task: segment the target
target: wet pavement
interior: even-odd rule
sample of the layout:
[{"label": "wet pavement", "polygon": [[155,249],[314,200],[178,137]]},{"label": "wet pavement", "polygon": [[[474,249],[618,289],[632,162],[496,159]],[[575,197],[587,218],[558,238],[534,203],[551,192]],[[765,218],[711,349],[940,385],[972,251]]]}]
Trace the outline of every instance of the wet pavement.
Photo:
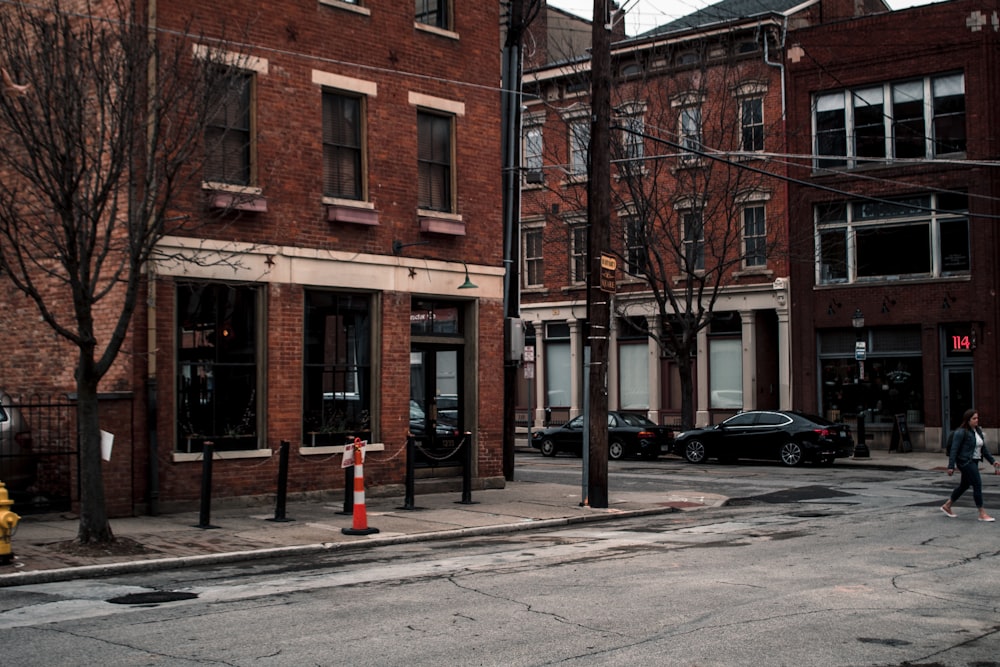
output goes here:
[{"label": "wet pavement", "polygon": [[[78,517],[70,514],[34,515],[23,517],[12,539],[13,561],[0,567],[0,587],[135,572],[310,553],[355,549],[390,544],[510,532],[647,514],[687,511],[726,504],[727,498],[694,490],[675,490],[668,492],[617,492],[610,488],[607,509],[581,506],[579,485],[512,481],[502,489],[475,490],[463,497],[461,491],[415,495],[411,508],[404,508],[403,497],[370,497],[346,514],[342,493],[340,499],[288,501],[283,514],[277,513],[273,498],[266,504],[211,508],[206,527],[199,511],[113,519],[110,524],[117,539],[137,546],[136,552],[115,554],[81,553],[69,545],[77,535]],[[873,451],[868,459],[840,459],[836,465],[883,468],[945,469],[947,461],[942,453]]]}]

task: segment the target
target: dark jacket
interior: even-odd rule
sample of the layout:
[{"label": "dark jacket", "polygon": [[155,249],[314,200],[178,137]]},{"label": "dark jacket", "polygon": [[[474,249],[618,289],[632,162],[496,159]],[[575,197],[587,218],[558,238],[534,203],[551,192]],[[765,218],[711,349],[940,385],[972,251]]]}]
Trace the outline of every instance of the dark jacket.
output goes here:
[{"label": "dark jacket", "polygon": [[977,432],[984,440],[982,455],[991,464],[995,463],[995,459],[990,452],[981,429],[977,427],[975,431],[965,428],[959,428],[952,435],[949,451],[949,458],[948,469],[954,469],[963,466],[972,461],[975,453],[976,437]]}]

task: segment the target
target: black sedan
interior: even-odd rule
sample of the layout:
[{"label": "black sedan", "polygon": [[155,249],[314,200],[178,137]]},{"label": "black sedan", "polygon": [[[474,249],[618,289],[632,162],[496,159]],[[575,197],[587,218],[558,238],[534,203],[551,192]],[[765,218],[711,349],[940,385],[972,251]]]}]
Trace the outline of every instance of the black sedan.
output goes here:
[{"label": "black sedan", "polygon": [[773,411],[759,410],[743,412],[713,426],[681,432],[675,439],[674,452],[693,463],[700,463],[714,457],[724,462],[740,459],[765,459],[778,460],[790,467],[805,461],[830,465],[836,458],[852,456],[854,445],[848,425],[833,422],[822,417],[795,411]]},{"label": "black sedan", "polygon": [[[608,447],[609,459],[618,460],[628,456],[638,456],[646,458],[654,458],[671,450],[672,432],[668,427],[660,426],[643,416],[628,413],[608,411]],[[532,433],[531,445],[545,456],[554,456],[561,451],[571,452],[578,456],[582,454],[584,419],[581,415],[560,426],[543,429]]]}]

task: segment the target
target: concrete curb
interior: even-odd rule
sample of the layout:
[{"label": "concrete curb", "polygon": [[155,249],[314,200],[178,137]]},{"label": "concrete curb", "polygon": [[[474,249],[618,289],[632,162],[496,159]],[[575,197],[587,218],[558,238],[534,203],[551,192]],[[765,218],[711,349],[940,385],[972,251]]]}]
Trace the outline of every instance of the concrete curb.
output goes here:
[{"label": "concrete curb", "polygon": [[192,567],[233,563],[279,557],[341,552],[383,546],[496,534],[500,534],[631,517],[672,513],[682,511],[674,507],[659,507],[631,510],[601,510],[600,514],[537,520],[528,519],[518,523],[463,528],[420,533],[384,535],[374,534],[363,540],[347,542],[329,542],[245,551],[132,561],[6,574],[0,575],[0,588],[58,582],[70,580],[160,571]]}]

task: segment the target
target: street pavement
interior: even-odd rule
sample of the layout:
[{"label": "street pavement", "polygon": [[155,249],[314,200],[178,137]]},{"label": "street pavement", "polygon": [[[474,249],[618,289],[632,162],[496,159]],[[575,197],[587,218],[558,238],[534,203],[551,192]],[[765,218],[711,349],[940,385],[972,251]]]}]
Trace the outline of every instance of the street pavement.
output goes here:
[{"label": "street pavement", "polygon": [[[199,511],[114,519],[110,524],[117,540],[141,544],[140,554],[82,554],[68,546],[77,535],[78,519],[74,514],[23,516],[12,539],[13,562],[0,566],[0,587],[12,586],[311,553],[342,551],[373,546],[511,532],[632,516],[694,510],[725,505],[728,498],[694,489],[665,492],[617,492],[610,487],[607,509],[581,506],[580,487],[573,485],[511,481],[499,489],[474,490],[464,498],[462,492],[415,494],[411,508],[404,508],[403,497],[369,497],[346,514],[344,500],[288,501],[283,516],[278,516],[273,497],[268,505],[211,508],[206,528],[201,526],[204,518]],[[947,462],[942,452],[893,452],[872,450],[870,458],[839,459],[836,466],[944,470]]]}]

